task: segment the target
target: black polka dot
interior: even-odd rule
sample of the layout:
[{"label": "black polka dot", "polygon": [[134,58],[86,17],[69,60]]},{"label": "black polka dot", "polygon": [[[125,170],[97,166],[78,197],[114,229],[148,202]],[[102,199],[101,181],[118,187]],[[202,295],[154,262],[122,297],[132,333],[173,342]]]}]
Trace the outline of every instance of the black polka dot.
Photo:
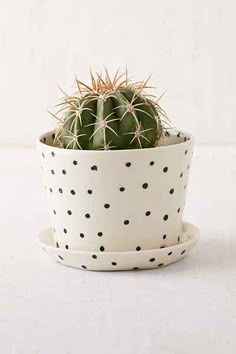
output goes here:
[{"label": "black polka dot", "polygon": [[52,188],[49,189],[51,193],[53,192]]},{"label": "black polka dot", "polygon": [[63,231],[66,235],[67,232],[67,229],[64,228]]},{"label": "black polka dot", "polygon": [[46,138],[44,136],[43,140],[44,144],[46,142]]},{"label": "black polka dot", "polygon": [[163,170],[164,174],[165,173],[168,171],[168,167],[164,167]]},{"label": "black polka dot", "polygon": [[163,239],[167,239],[165,238],[167,237],[165,233],[163,236]]},{"label": "black polka dot", "polygon": [[177,213],[179,213],[181,209],[179,208],[178,207]]},{"label": "black polka dot", "polygon": [[85,216],[86,218],[90,218],[90,214],[86,213]]},{"label": "black polka dot", "polygon": [[55,152],[51,152],[52,157],[54,157],[55,156]]},{"label": "black polka dot", "polygon": [[63,169],[62,172],[62,174],[66,175],[64,174],[66,174],[66,170]]},{"label": "black polka dot", "polygon": [[139,270],[139,267],[133,267],[133,270]]},{"label": "black polka dot", "polygon": [[71,194],[74,195],[76,194],[74,190],[71,190]]},{"label": "black polka dot", "polygon": [[93,260],[94,259],[97,259],[97,256],[96,255],[92,255]]},{"label": "black polka dot", "polygon": [[172,252],[170,252],[169,251],[168,256],[172,255]]},{"label": "black polka dot", "polygon": [[188,150],[185,150],[185,156],[188,152]]},{"label": "black polka dot", "polygon": [[129,220],[125,220],[124,223],[126,225],[130,224],[129,223]]},{"label": "black polka dot", "polygon": [[63,193],[63,192],[62,188],[60,188],[57,190],[61,193]]},{"label": "black polka dot", "polygon": [[55,133],[52,134],[52,139],[55,139]]},{"label": "black polka dot", "polygon": [[97,171],[97,166],[95,165],[94,164],[91,168],[92,171]]},{"label": "black polka dot", "polygon": [[125,189],[126,188],[122,187],[120,189],[121,192],[125,191]]},{"label": "black polka dot", "polygon": [[44,152],[43,154],[42,152],[42,157],[45,158]]},{"label": "black polka dot", "polygon": [[92,194],[92,190],[88,190],[87,192],[88,194]]},{"label": "black polka dot", "polygon": [[174,192],[174,189],[173,188],[168,192],[171,194],[175,193]]},{"label": "black polka dot", "polygon": [[75,159],[73,162],[74,165],[77,165],[77,161]]},{"label": "black polka dot", "polygon": [[110,208],[110,205],[109,204],[105,204],[104,206],[106,209]]},{"label": "black polka dot", "polygon": [[180,176],[181,179],[183,177],[183,173],[181,173]]},{"label": "black polka dot", "polygon": [[150,166],[152,166],[156,163],[153,161],[152,161],[150,162]]},{"label": "black polka dot", "polygon": [[68,215],[72,215],[72,214],[71,210],[69,210],[67,211]]},{"label": "black polka dot", "polygon": [[114,266],[116,266],[118,264],[115,262],[110,263]]},{"label": "black polka dot", "polygon": [[58,255],[58,257],[62,260],[64,260],[62,256]]},{"label": "black polka dot", "polygon": [[160,267],[164,265],[165,264],[162,263],[158,264],[158,267]]},{"label": "black polka dot", "polygon": [[149,262],[154,262],[155,260],[155,258],[151,258],[150,257]]},{"label": "black polka dot", "polygon": [[140,245],[139,247],[138,245],[136,248],[136,251],[140,251],[141,249]]},{"label": "black polka dot", "polygon": [[84,234],[82,233],[80,233],[80,237],[83,238],[84,238]]},{"label": "black polka dot", "polygon": [[56,247],[59,248],[59,244],[60,243],[56,242]]},{"label": "black polka dot", "polygon": [[98,232],[98,234],[96,234],[100,237],[104,235],[103,234],[102,232]]},{"label": "black polka dot", "polygon": [[185,183],[184,189],[187,189],[185,188],[187,187]]},{"label": "black polka dot", "polygon": [[131,162],[127,162],[126,165],[126,167],[130,167],[131,166]]},{"label": "black polka dot", "polygon": [[180,236],[178,236],[178,242],[180,242]]},{"label": "black polka dot", "polygon": [[187,250],[183,250],[181,253],[181,255],[185,253],[186,251]]},{"label": "black polka dot", "polygon": [[164,215],[163,220],[166,221],[168,220],[168,215]]},{"label": "black polka dot", "polygon": [[53,174],[54,176],[55,172],[54,170],[53,170],[51,170],[51,174]]},{"label": "black polka dot", "polygon": [[148,184],[146,183],[145,183],[141,186],[145,189],[149,188],[148,187]]},{"label": "black polka dot", "polygon": [[186,136],[185,138],[184,136],[184,142],[188,141],[187,140]]},{"label": "black polka dot", "polygon": [[101,253],[102,252],[105,250],[104,246],[101,246],[100,249]]},{"label": "black polka dot", "polygon": [[53,211],[54,215],[56,215],[56,211],[54,209]]},{"label": "black polka dot", "polygon": [[180,137],[180,131],[177,135],[177,137]]},{"label": "black polka dot", "polygon": [[86,269],[88,268],[84,265],[80,266],[84,269]]},{"label": "black polka dot", "polygon": [[164,245],[160,246],[160,249],[167,248],[165,247],[167,246]]},{"label": "black polka dot", "polygon": [[67,245],[64,246],[66,247],[64,248],[69,249],[69,246]]},{"label": "black polka dot", "polygon": [[150,210],[149,212],[148,210],[145,214],[146,216],[150,216],[151,214]]}]

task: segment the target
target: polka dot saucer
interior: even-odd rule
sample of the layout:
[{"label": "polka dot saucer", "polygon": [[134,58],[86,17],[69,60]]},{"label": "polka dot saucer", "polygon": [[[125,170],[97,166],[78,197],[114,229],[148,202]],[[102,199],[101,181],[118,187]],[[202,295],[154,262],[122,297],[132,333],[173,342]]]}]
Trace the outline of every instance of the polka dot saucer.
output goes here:
[{"label": "polka dot saucer", "polygon": [[42,249],[46,251],[51,259],[64,265],[82,269],[101,271],[135,270],[157,268],[176,262],[186,256],[197,243],[199,236],[199,230],[193,225],[183,221],[182,228],[182,233],[178,244],[168,247],[148,250],[121,252],[89,252],[58,248],[53,240],[53,236],[51,228],[47,228],[40,233],[38,237],[38,242]]}]

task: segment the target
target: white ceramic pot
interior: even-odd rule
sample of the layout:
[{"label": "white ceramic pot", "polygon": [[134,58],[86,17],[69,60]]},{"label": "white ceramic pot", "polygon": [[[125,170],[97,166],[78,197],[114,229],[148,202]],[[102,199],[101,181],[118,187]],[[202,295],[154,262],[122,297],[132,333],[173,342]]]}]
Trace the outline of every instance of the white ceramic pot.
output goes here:
[{"label": "white ceramic pot", "polygon": [[38,142],[45,186],[47,193],[55,244],[61,248],[85,251],[138,251],[170,246],[178,243],[181,232],[184,207],[194,140],[187,133],[173,131],[166,136],[164,145],[156,148],[129,150],[97,151],[77,150],[64,149],[52,146],[53,138],[53,132],[47,133],[41,136]]}]

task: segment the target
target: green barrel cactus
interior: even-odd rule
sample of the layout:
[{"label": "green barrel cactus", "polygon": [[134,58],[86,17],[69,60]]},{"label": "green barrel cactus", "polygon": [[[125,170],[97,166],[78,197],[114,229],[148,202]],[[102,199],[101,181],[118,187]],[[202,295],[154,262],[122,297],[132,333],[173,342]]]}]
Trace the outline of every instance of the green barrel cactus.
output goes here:
[{"label": "green barrel cactus", "polygon": [[60,109],[61,117],[54,116],[58,119],[59,123],[55,136],[55,144],[67,149],[103,150],[120,149],[129,149],[150,148],[158,145],[164,132],[163,122],[164,113],[157,102],[152,99],[153,96],[145,94],[144,91],[147,86],[147,82],[131,83],[126,74],[118,75],[118,71],[112,80],[106,70],[104,76],[97,74],[96,79],[91,72],[91,87],[83,83],[76,79],[78,91],[74,96],[64,96]]}]

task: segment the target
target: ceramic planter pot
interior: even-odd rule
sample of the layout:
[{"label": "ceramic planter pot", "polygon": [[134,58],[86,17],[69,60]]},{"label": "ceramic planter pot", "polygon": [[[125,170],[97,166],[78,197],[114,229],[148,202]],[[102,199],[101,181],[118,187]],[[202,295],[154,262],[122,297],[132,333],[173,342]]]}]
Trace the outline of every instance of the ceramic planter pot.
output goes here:
[{"label": "ceramic planter pot", "polygon": [[41,136],[38,142],[38,149],[40,153],[44,182],[48,199],[54,241],[57,247],[74,250],[111,252],[143,250],[155,249],[175,245],[179,242],[182,228],[182,220],[193,147],[193,139],[187,133],[172,131],[166,136],[164,145],[156,148],[131,150],[96,151],[63,149],[53,146],[53,132],[47,133]]}]

